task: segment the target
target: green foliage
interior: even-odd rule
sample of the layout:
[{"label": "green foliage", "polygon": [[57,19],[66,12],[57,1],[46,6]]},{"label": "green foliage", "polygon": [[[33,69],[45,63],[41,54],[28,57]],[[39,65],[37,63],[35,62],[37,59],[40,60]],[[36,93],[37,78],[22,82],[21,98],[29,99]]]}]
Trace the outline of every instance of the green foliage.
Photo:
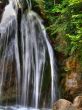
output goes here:
[{"label": "green foliage", "polygon": [[[78,55],[78,57],[82,59],[82,48],[81,50],[82,46],[82,0],[63,0],[58,4],[53,5],[55,4],[53,4],[51,8],[49,8],[46,12],[48,16],[49,22],[50,20],[50,25],[48,29],[49,32],[50,30],[51,36],[55,38],[55,40],[58,39],[58,36],[59,38],[60,39],[56,41],[59,41],[59,44],[58,42],[55,44],[55,48],[59,50],[58,51],[64,52],[65,54],[70,55]],[[61,33],[61,37],[60,35],[59,37],[59,33]],[[62,44],[60,43],[64,42],[66,43]],[[62,41],[60,41],[61,38]],[[62,48],[63,45],[63,50]]]},{"label": "green foliage", "polygon": [[8,0],[0,0],[0,3],[4,3],[5,5],[8,4]]}]

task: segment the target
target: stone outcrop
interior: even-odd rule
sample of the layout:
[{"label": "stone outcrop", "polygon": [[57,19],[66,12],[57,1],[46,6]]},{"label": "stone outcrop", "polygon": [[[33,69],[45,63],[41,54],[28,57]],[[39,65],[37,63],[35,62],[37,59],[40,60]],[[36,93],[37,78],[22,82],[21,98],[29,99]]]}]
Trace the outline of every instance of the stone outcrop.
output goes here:
[{"label": "stone outcrop", "polygon": [[63,98],[68,100],[73,101],[75,97],[80,96],[82,95],[82,70],[81,65],[80,65],[78,60],[76,59],[78,58],[73,57],[75,58],[72,57],[68,58],[65,62],[65,69],[67,70],[64,71],[65,73],[62,78],[61,83],[62,88],[61,86],[62,89],[63,87],[62,93],[61,93]]},{"label": "stone outcrop", "polygon": [[74,99],[73,104],[73,106],[79,109],[80,110],[82,110],[82,96],[78,96]]},{"label": "stone outcrop", "polygon": [[53,109],[51,110],[77,110],[72,104],[71,102],[64,99],[60,99],[53,105]]},{"label": "stone outcrop", "polygon": [[71,72],[71,73],[66,75],[65,89],[65,91],[69,92],[69,95],[73,97],[73,100],[76,96],[81,95],[82,95],[82,84],[81,73],[75,72]]},{"label": "stone outcrop", "polygon": [[51,110],[82,110],[82,96],[77,96],[74,100],[72,104],[70,101],[69,101],[65,99],[60,99],[54,103],[56,104],[53,105],[53,109]]}]

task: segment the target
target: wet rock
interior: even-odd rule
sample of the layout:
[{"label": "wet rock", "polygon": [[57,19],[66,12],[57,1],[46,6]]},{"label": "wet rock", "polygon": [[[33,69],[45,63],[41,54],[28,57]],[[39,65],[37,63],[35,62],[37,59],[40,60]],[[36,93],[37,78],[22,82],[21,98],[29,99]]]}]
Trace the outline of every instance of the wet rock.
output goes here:
[{"label": "wet rock", "polygon": [[[16,68],[15,64],[16,66],[14,59],[12,60],[11,58],[10,60],[6,60],[4,66],[5,69],[4,70],[2,69],[1,68],[3,68],[1,61],[0,63],[0,76],[2,76],[3,73],[3,78],[3,80],[1,79],[0,78],[1,82],[3,82],[2,87],[0,91],[1,93],[0,100],[0,104],[2,104],[2,105],[14,103],[16,100]],[[2,70],[3,72],[2,74]]]},{"label": "wet rock", "polygon": [[2,14],[4,10],[5,6],[5,2],[4,4],[1,0],[0,3],[0,19],[1,21]]},{"label": "wet rock", "polygon": [[53,105],[53,109],[51,110],[78,110],[74,107],[73,107],[71,102],[64,99],[60,99]]},{"label": "wet rock", "polygon": [[4,7],[4,5],[1,1],[0,3],[0,15],[2,14]]}]

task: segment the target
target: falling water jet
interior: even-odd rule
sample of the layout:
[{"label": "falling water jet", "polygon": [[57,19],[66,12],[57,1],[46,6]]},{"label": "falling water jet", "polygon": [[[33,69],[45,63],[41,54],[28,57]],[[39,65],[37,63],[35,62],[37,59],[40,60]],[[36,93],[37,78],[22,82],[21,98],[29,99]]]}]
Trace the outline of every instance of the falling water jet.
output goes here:
[{"label": "falling water jet", "polygon": [[[28,13],[23,15],[21,25],[21,37],[22,45],[21,43],[22,50],[21,50],[22,55],[23,69],[22,86],[23,87],[21,91],[22,95],[21,99],[20,97],[22,104],[27,105],[28,100],[29,101],[28,97],[29,93],[30,79],[30,75],[31,77],[33,73],[35,75],[32,78],[33,82],[34,80],[33,89],[33,98],[31,98],[35,101],[32,101],[32,105],[34,104],[36,108],[38,107],[40,94],[39,95],[40,91],[41,83],[43,79],[41,71],[41,70],[45,71],[43,70],[45,69],[41,68],[45,66],[46,56],[45,57],[46,53],[46,48],[48,48],[49,55],[51,62],[50,60],[51,68],[51,79],[52,77],[51,82],[52,80],[51,87],[51,97],[52,103],[55,98],[56,100],[56,88],[55,90],[56,84],[56,71],[54,69],[54,59],[52,47],[50,45],[48,40],[47,39],[46,33],[44,28],[42,24],[40,19],[37,14],[32,11],[28,12]],[[42,48],[43,51],[40,51],[40,48]],[[40,56],[42,53],[42,58],[40,58]],[[31,75],[31,68],[33,72]],[[38,28],[38,33],[36,28],[36,27]],[[42,47],[39,48],[40,45],[42,45]],[[40,38],[41,42],[39,40]],[[34,55],[33,53],[34,51]]]},{"label": "falling water jet", "polygon": [[[0,25],[0,32],[2,37],[0,38],[0,43],[2,38],[4,41],[3,36],[5,39],[6,35],[8,38],[8,40],[10,36],[12,40],[12,33],[14,30],[14,39],[13,37],[14,45],[14,51],[16,64],[17,76],[16,74],[17,84],[17,90],[16,88],[17,97],[16,97],[19,101],[18,100],[17,105],[22,105],[18,108],[12,105],[13,109],[14,110],[20,110],[18,109],[24,110],[24,108],[30,110],[30,109],[32,110],[32,108],[27,108],[29,107],[33,107],[34,110],[38,110],[39,106],[40,108],[40,103],[41,99],[43,82],[44,78],[44,74],[48,75],[45,72],[45,67],[47,60],[46,58],[48,53],[48,55],[50,64],[51,76],[51,90],[50,103],[48,107],[47,102],[45,102],[47,106],[44,106],[50,108],[55,100],[57,99],[57,80],[56,65],[53,50],[48,40],[46,32],[41,19],[35,12],[31,11],[31,1],[27,0],[28,6],[28,10],[30,10],[30,11],[25,11],[21,16],[21,24],[20,28],[17,22],[18,6],[17,4],[20,4],[21,7],[20,1],[13,1],[9,0],[9,4],[7,9],[7,6],[3,15],[2,21]],[[2,88],[4,81],[4,73],[2,72],[1,74],[3,77],[1,80],[2,84],[1,82],[0,90],[2,93]],[[8,44],[6,41],[5,48],[4,48],[6,59],[7,57],[8,51],[5,50],[8,49]],[[19,31],[21,32],[20,37],[20,42],[19,44],[18,32],[18,28],[22,29]],[[8,13],[9,8],[13,10],[11,12],[6,18],[7,11]],[[3,23],[3,21],[5,22],[8,20],[6,27],[5,28],[5,23]],[[5,70],[5,68],[3,68],[3,72]],[[1,45],[3,46],[3,44],[0,44]],[[8,22],[11,21],[11,23]],[[11,44],[10,47],[11,49]],[[21,48],[18,47],[20,46]],[[43,105],[41,106],[43,107]],[[3,54],[2,55],[3,57]],[[3,63],[4,65],[4,62]],[[47,79],[47,76],[46,77]]]},{"label": "falling water jet", "polygon": [[31,0],[25,0],[27,1],[28,9],[29,10],[33,9],[32,8]]}]

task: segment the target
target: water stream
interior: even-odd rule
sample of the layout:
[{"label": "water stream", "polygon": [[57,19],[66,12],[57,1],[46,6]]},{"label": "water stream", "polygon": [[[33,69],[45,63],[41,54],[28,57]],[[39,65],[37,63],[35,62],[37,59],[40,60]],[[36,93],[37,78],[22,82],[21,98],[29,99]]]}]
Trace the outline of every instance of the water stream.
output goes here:
[{"label": "water stream", "polygon": [[[53,102],[57,100],[57,91],[58,93],[57,86],[57,74],[56,69],[57,71],[56,63],[54,55],[53,50],[50,43],[49,42],[48,37],[42,22],[42,19],[33,11],[30,9],[32,8],[31,1],[27,0],[28,8],[25,12],[21,14],[21,18],[20,27],[19,27],[17,19],[18,11],[17,5],[18,5],[19,0],[17,1],[9,0],[9,4],[5,7],[5,11],[4,11],[2,19],[0,25],[0,53],[1,51],[0,58],[0,69],[1,67],[0,76],[0,99],[2,106],[1,104],[0,110],[5,110],[3,109],[10,110],[39,110],[39,108],[46,108],[41,110],[47,110],[47,108],[51,108]],[[9,106],[7,102],[5,106],[2,105],[4,105],[1,100],[2,100],[2,97],[4,89],[4,85],[8,85],[4,83],[7,78],[8,80],[7,75],[9,74],[7,71],[9,61],[15,62],[15,73],[12,73],[13,69],[12,68],[9,77],[8,84],[11,85],[13,79],[12,78],[12,74],[15,74],[15,80],[14,78],[15,86],[15,99],[16,97],[15,103],[12,104],[14,105]],[[46,84],[48,86],[43,86]],[[48,76],[48,80],[47,78]]]}]

